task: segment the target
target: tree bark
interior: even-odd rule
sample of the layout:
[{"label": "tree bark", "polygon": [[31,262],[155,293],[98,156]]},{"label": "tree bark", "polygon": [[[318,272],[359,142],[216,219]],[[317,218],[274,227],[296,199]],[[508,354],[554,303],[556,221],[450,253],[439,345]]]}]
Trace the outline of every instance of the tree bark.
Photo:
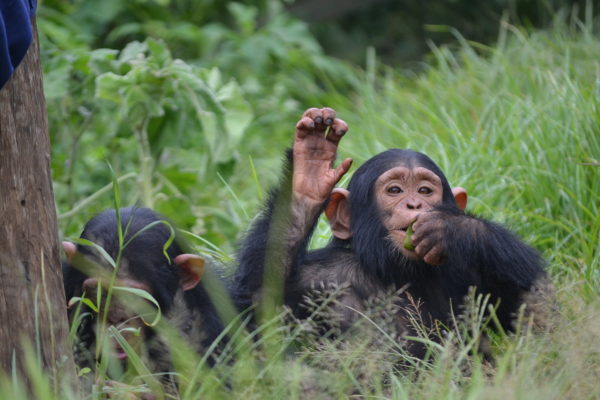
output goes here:
[{"label": "tree bark", "polygon": [[0,91],[0,332],[0,373],[16,373],[25,383],[30,384],[25,365],[24,343],[28,341],[39,358],[39,362],[53,382],[55,388],[74,376],[74,366],[70,350],[67,345],[68,327],[60,261],[56,211],[51,180],[49,136],[36,26],[33,18],[33,41],[25,57],[10,79]]}]

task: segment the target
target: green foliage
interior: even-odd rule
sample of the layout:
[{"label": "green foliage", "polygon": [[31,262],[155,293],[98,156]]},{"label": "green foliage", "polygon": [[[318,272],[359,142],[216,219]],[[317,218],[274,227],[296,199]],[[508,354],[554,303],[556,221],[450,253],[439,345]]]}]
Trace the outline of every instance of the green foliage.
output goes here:
[{"label": "green foliage", "polygon": [[[175,196],[195,185],[200,186],[208,175],[213,175],[236,161],[236,150],[253,115],[236,82],[232,80],[224,82],[218,69],[207,70],[173,59],[165,45],[159,41],[149,39],[144,42],[133,42],[120,52],[102,49],[91,51],[78,50],[55,56],[47,66],[48,72],[47,86],[50,123],[53,128],[54,151],[59,154],[54,163],[58,202],[73,207],[76,199],[106,183],[110,171],[102,165],[106,159],[120,171],[135,171],[138,183],[135,191],[125,191],[129,202],[140,201],[146,205],[160,209],[161,199],[167,196]],[[187,213],[181,208],[178,223],[195,218],[189,207]],[[61,191],[60,182],[65,184],[65,192]],[[85,157],[80,157],[78,152],[85,152]]]},{"label": "green foliage", "polygon": [[[546,252],[554,273],[584,280],[594,294],[600,291],[599,258],[600,169],[597,164],[600,151],[600,131],[598,121],[599,72],[595,55],[600,49],[600,41],[588,29],[576,34],[559,24],[552,33],[515,31],[512,35],[504,31],[497,46],[493,48],[472,45],[463,40],[461,52],[453,53],[446,48],[434,48],[432,55],[436,65],[414,80],[388,70],[384,76],[376,76],[346,108],[336,107],[348,120],[351,131],[344,140],[341,157],[351,156],[360,163],[371,155],[390,147],[407,147],[422,150],[439,163],[453,185],[466,187],[471,195],[468,209],[510,226],[528,241]],[[352,134],[356,127],[362,128],[360,134]]]},{"label": "green foliage", "polygon": [[[142,2],[107,2],[103,5],[117,19],[135,20],[120,26],[100,12],[89,2],[50,2],[41,8],[39,23],[46,77],[45,81],[53,147],[53,168],[57,201],[64,230],[69,234],[76,232],[93,211],[88,207],[95,203],[95,210],[106,207],[111,201],[105,196],[109,173],[102,165],[107,161],[115,168],[123,185],[124,203],[141,202],[171,216],[179,226],[204,239],[230,250],[231,239],[249,218],[241,198],[256,198],[255,190],[236,191],[248,178],[248,163],[272,171],[269,180],[275,176],[273,155],[281,153],[277,146],[265,146],[265,132],[269,132],[269,140],[287,140],[289,131],[280,129],[282,120],[291,126],[301,109],[300,104],[328,102],[326,88],[336,86],[348,88],[358,83],[350,67],[324,55],[304,24],[281,12],[277,1],[259,7],[235,3],[220,6],[227,17],[208,22],[213,1]],[[188,34],[181,33],[180,25],[186,25],[185,31],[205,43],[200,52],[191,51]],[[165,29],[152,30],[152,38],[146,38],[147,31],[141,28],[156,20],[171,24]],[[92,37],[109,44],[124,45],[121,50],[102,48],[91,50]],[[171,49],[191,62],[173,57]],[[143,40],[124,43],[125,38],[138,38]],[[98,36],[98,30],[107,30],[106,36]]]},{"label": "green foliage", "polygon": [[[378,64],[374,53],[368,57],[366,71],[354,70],[325,56],[302,24],[281,13],[268,14],[265,8],[206,1],[194,2],[212,17],[211,4],[226,15],[204,24],[177,23],[181,5],[192,2],[174,1],[105,2],[114,9],[110,18],[94,14],[88,2],[49,2],[57,7],[41,9],[40,31],[43,35],[45,80],[53,148],[53,175],[61,229],[68,236],[78,235],[83,222],[92,214],[112,205],[110,163],[117,172],[124,206],[142,199],[175,220],[199,251],[227,258],[240,231],[246,228],[266,189],[276,181],[282,150],[289,145],[297,118],[306,107],[329,105],[351,126],[340,148],[340,158],[352,156],[356,165],[388,147],[408,147],[425,152],[438,162],[453,185],[466,187],[470,194],[469,210],[507,225],[543,252],[557,287],[558,313],[551,332],[494,337],[495,365],[488,365],[473,354],[482,328],[481,304],[474,304],[468,318],[440,344],[426,342],[435,357],[424,361],[408,360],[386,329],[365,317],[365,324],[381,334],[376,344],[361,335],[349,345],[321,340],[308,323],[282,324],[290,315],[277,315],[259,328],[260,338],[246,335],[238,317],[226,332],[235,339],[212,370],[182,343],[173,345],[183,398],[344,398],[352,395],[401,399],[523,398],[532,399],[576,399],[600,397],[597,381],[599,367],[600,303],[600,75],[597,58],[600,53],[600,38],[592,32],[591,19],[569,25],[557,16],[556,25],[550,32],[527,32],[505,23],[495,47],[469,42],[457,34],[459,51],[433,46],[427,67],[419,76]],[[76,399],[66,388],[64,396],[52,395],[40,369],[31,362],[30,373],[38,378],[35,389],[49,399]],[[142,16],[149,12],[165,14],[161,39],[144,37],[152,31]],[[56,13],[58,8],[88,10],[88,18],[106,19],[103,26],[82,28],[89,20]],[[28,398],[16,380],[0,381],[0,393],[15,399]],[[111,31],[112,21],[124,18],[131,7],[139,20],[126,31]],[[323,246],[331,235],[325,222],[320,220],[312,245]],[[99,30],[118,50],[90,48]],[[177,60],[198,37],[202,39],[186,61]],[[390,360],[408,361],[406,369],[395,371]],[[97,387],[93,398],[102,398],[103,387]]]}]

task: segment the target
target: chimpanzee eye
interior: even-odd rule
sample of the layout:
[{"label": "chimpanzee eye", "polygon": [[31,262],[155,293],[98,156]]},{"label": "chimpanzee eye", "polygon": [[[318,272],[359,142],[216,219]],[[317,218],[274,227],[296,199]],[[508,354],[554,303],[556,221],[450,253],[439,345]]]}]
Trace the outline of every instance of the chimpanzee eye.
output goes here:
[{"label": "chimpanzee eye", "polygon": [[431,194],[433,192],[431,188],[427,187],[420,187],[418,191],[421,194]]},{"label": "chimpanzee eye", "polygon": [[387,188],[387,192],[393,194],[398,194],[403,192],[403,190],[398,186],[391,186]]}]

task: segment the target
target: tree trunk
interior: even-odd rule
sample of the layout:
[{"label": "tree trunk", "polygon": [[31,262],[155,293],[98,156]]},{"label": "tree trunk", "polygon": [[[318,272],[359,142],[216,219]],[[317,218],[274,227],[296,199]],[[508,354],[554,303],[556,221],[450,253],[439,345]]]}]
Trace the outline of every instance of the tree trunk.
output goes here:
[{"label": "tree trunk", "polygon": [[0,373],[17,374],[29,387],[30,383],[25,365],[24,343],[28,340],[39,359],[40,364],[56,389],[67,378],[74,376],[74,366],[70,350],[67,345],[68,327],[65,298],[60,263],[56,212],[51,179],[50,158],[50,148],[37,33],[34,18],[33,23],[33,41],[25,57],[10,79],[0,91],[0,334]]}]

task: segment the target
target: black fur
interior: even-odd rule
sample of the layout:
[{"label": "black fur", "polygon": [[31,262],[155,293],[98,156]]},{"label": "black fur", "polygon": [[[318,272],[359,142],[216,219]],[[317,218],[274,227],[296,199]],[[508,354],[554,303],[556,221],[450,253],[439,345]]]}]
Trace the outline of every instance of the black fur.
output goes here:
[{"label": "black fur", "polygon": [[[405,300],[411,298],[421,302],[420,313],[426,323],[432,326],[436,320],[450,326],[450,313],[459,309],[472,286],[480,293],[491,295],[490,304],[499,304],[497,314],[503,328],[509,330],[526,293],[533,290],[536,283],[545,278],[544,263],[538,252],[522,242],[515,234],[499,225],[463,212],[457,207],[449,184],[443,173],[431,159],[423,154],[409,150],[392,149],[371,158],[355,172],[349,184],[351,225],[352,237],[347,240],[333,239],[326,248],[308,252],[306,246],[312,234],[316,220],[307,229],[306,237],[296,238],[303,243],[292,255],[289,270],[285,286],[285,301],[301,318],[305,316],[302,305],[303,299],[315,287],[327,287],[332,284],[349,286],[347,299],[364,302],[385,292],[405,289],[400,296]],[[393,247],[374,198],[374,183],[380,175],[399,164],[411,168],[422,166],[434,172],[441,180],[443,188],[443,202],[434,210],[443,213],[446,227],[442,238],[448,253],[447,263],[440,266],[431,266],[422,261],[409,260]],[[288,161],[280,186],[273,191],[263,211],[253,224],[241,245],[238,257],[239,265],[233,288],[234,298],[241,308],[248,307],[261,291],[266,242],[271,235],[269,229],[276,204],[293,204],[290,197],[286,203],[281,201],[281,196],[289,196],[291,157]],[[474,221],[478,222],[477,236],[468,228]],[[416,346],[412,353],[422,356],[422,350]],[[276,232],[277,236],[286,232]]]},{"label": "black fur", "polygon": [[[170,230],[163,224],[157,224],[137,235],[124,249],[121,256],[120,271],[132,278],[145,283],[151,288],[151,293],[159,304],[164,315],[168,315],[173,307],[176,294],[179,288],[180,274],[173,261],[177,255],[184,253],[179,240],[174,240],[167,249],[168,258],[163,252],[163,248],[170,236]],[[189,318],[193,312],[202,318],[202,332],[192,332],[193,338],[201,343],[190,343],[194,348],[207,349],[223,329],[222,323],[203,283],[201,281],[197,286],[183,293],[185,310],[176,310],[177,313],[186,312]],[[115,260],[119,249],[116,210],[110,209],[95,216],[85,225],[81,237],[100,245]],[[148,225],[165,219],[150,209],[131,207],[120,210],[122,228],[124,233],[124,242],[126,242]],[[75,296],[82,296],[83,284],[88,275],[63,260],[63,275],[65,292],[67,300]],[[84,256],[79,262],[92,262],[112,272],[112,268],[93,247],[77,244],[77,253]],[[83,322],[78,334],[88,347],[94,342],[94,336],[92,320]],[[150,329],[146,338],[150,338],[154,335]],[[95,317],[91,312],[90,317]]]}]

